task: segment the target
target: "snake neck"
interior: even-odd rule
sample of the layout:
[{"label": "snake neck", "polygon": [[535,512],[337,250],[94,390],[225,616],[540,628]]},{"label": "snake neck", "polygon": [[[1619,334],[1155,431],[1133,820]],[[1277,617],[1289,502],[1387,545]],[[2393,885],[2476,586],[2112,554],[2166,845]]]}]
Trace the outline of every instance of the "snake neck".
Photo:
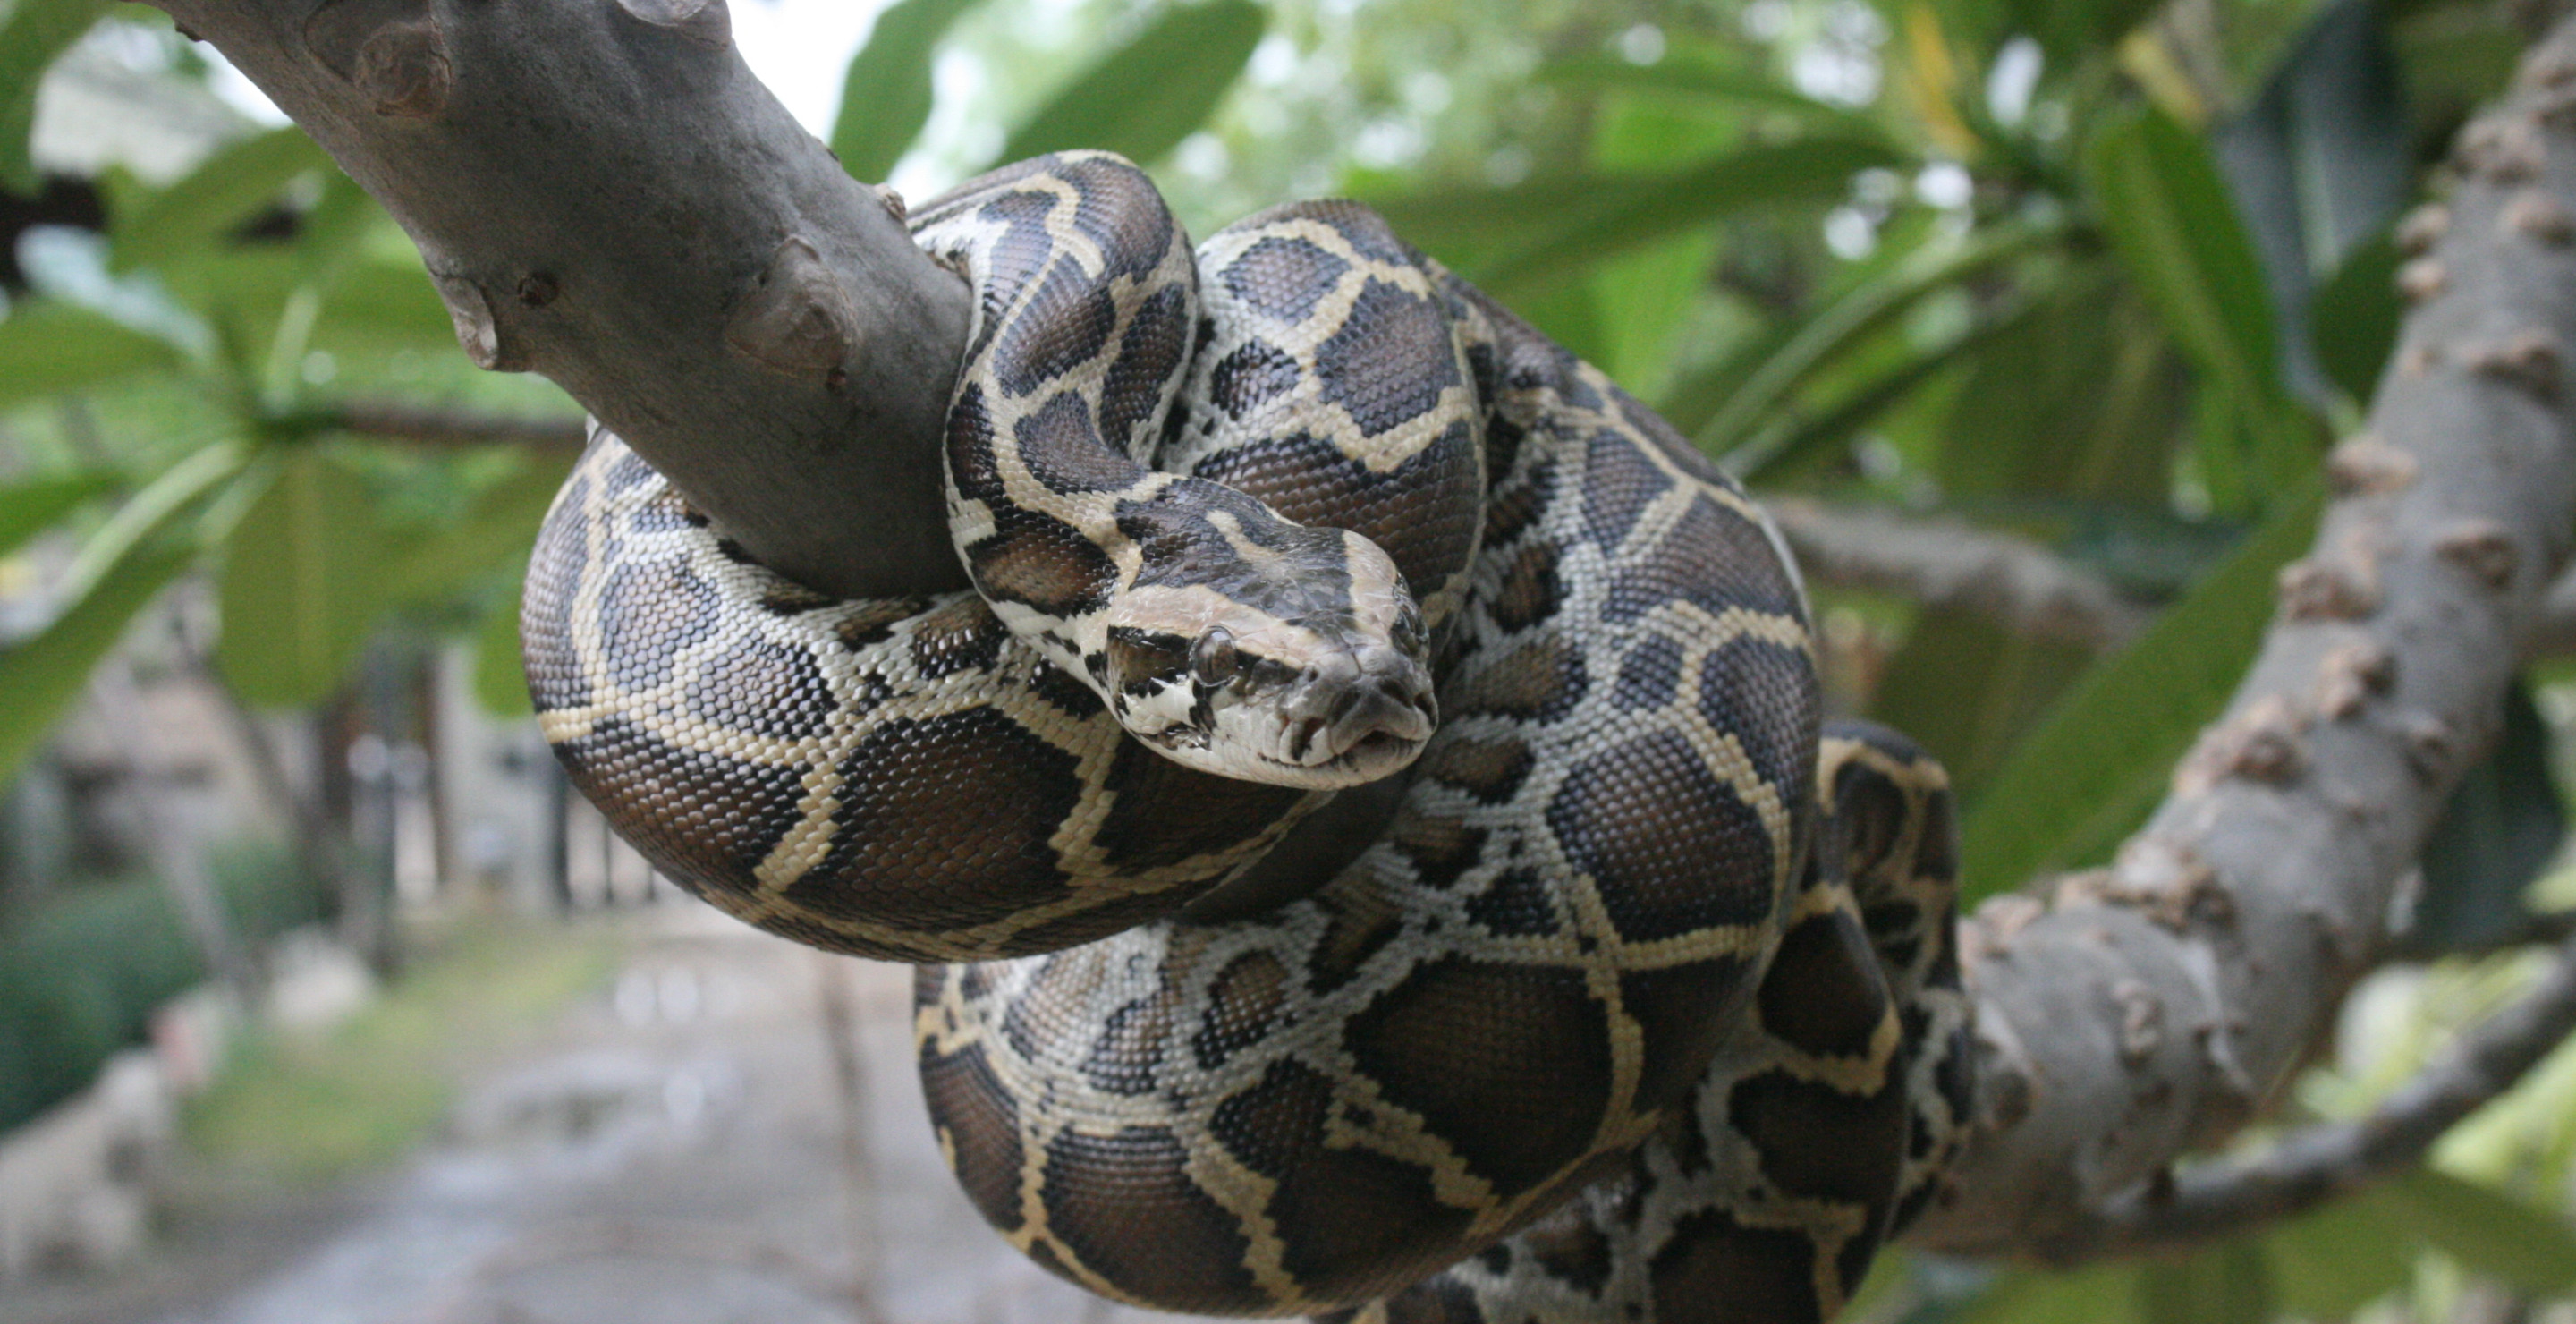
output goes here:
[{"label": "snake neck", "polygon": [[926,208],[915,238],[962,269],[978,292],[976,321],[944,442],[952,537],[974,583],[1009,630],[1091,688],[1130,734],[1165,756],[1208,773],[1279,785],[1328,790],[1378,780],[1411,762],[1438,724],[1421,611],[1394,560],[1360,534],[1292,524],[1259,500],[1215,483],[1147,468],[1190,366],[1199,308],[1196,261],[1187,237],[1140,171],[1110,154],[1066,154],[1043,172],[1006,172]]}]

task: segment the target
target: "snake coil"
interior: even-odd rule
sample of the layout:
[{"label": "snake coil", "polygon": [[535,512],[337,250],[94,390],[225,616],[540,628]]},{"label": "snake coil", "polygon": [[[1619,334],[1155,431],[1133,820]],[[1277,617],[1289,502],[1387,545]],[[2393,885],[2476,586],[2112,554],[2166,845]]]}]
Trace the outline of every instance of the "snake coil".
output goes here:
[{"label": "snake coil", "polygon": [[[1643,405],[1347,203],[1291,204],[1236,223],[1194,250],[1140,171],[1109,154],[1067,153],[1009,166],[922,207],[915,241],[967,275],[978,307],[944,439],[951,527],[974,591],[868,602],[824,599],[761,568],[611,435],[596,435],[540,533],[522,613],[528,673],[545,734],[577,785],[666,876],[744,921],[829,950],[916,963],[920,1072],[944,1154],[984,1217],[1040,1264],[1106,1296],[1165,1310],[1391,1321],[1782,1321],[1830,1317],[1886,1235],[1931,1199],[1966,1112],[1966,1014],[1951,937],[1953,828],[1941,769],[1892,732],[1821,722],[1801,587],[1761,510]],[[1270,870],[1263,905],[1210,906],[1335,796],[1386,812],[1313,820],[1344,849]]]}]

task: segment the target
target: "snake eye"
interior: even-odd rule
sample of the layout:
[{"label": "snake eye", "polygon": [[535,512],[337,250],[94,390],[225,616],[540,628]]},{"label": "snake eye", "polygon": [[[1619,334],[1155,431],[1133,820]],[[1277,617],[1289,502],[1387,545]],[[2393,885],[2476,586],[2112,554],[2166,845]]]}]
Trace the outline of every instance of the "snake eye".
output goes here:
[{"label": "snake eye", "polygon": [[1390,631],[1390,639],[1402,651],[1411,652],[1417,649],[1423,642],[1421,619],[1417,611],[1408,608],[1397,617]]},{"label": "snake eye", "polygon": [[1239,658],[1233,636],[1221,625],[1207,630],[1194,644],[1191,655],[1191,666],[1195,679],[1202,685],[1210,687],[1220,686],[1232,680],[1239,671]]}]

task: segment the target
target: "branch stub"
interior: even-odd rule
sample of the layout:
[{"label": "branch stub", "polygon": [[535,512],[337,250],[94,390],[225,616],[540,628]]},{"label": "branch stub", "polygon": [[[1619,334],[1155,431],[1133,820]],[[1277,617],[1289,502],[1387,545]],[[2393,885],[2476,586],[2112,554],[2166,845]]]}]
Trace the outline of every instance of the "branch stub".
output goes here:
[{"label": "branch stub", "polygon": [[710,50],[723,50],[731,44],[730,13],[724,0],[616,0],[621,10],[641,22],[676,33],[695,44]]}]

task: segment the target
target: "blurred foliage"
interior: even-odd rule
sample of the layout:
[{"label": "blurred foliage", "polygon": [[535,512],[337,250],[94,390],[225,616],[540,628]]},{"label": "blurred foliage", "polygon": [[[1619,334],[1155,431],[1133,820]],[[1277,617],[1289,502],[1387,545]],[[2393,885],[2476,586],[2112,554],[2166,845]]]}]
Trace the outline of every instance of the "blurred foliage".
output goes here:
[{"label": "blurred foliage", "polygon": [[[106,1058],[140,1038],[153,1008],[208,977],[199,955],[163,886],[149,878],[128,878],[47,897],[19,913],[0,915],[0,1133],[86,1085]],[[253,937],[277,933],[320,918],[316,892],[279,847],[241,846],[215,851],[209,868],[236,931]]]},{"label": "blurred foliage", "polygon": [[[2465,113],[2501,88],[2521,43],[2507,6],[2479,0],[902,0],[880,12],[829,138],[847,168],[920,197],[1023,151],[1110,146],[1144,161],[1198,230],[1289,197],[1349,193],[1624,383],[1755,488],[1939,513],[2031,536],[2163,610],[2155,626],[2111,656],[2014,636],[1979,618],[1823,591],[1817,607],[1845,672],[1837,698],[1918,735],[1951,765],[1966,808],[1965,866],[1977,895],[2101,859],[2156,801],[2173,760],[2226,699],[2270,616],[2272,576],[2314,527],[2324,443],[2361,417],[2398,323],[2391,227]],[[478,693],[520,711],[512,584],[562,462],[506,452],[429,454],[342,430],[339,403],[375,396],[458,409],[560,414],[571,407],[542,383],[467,373],[408,241],[298,133],[238,132],[174,179],[103,170],[104,233],[32,228],[15,240],[27,278],[0,331],[0,557],[41,568],[32,627],[0,643],[0,779],[25,758],[126,623],[173,577],[210,575],[222,613],[213,660],[235,690],[264,705],[313,705],[344,689],[363,641],[387,623],[474,639]],[[2537,1294],[2561,1292],[2576,1083],[2567,1055],[2465,1128],[2511,1162],[2445,1157],[2442,1170],[2186,1256],[2058,1274],[1890,1260],[1862,1317],[1992,1321],[2442,1317],[2466,1272]],[[2433,954],[2513,932],[2562,828],[2535,717],[2565,692],[2540,676],[2497,761],[2464,787],[2426,859],[2419,944]],[[2529,971],[2511,957],[2451,961],[2406,987],[2413,1033],[2313,1073],[2282,1122],[2353,1115]],[[0,27],[0,73],[41,68],[103,10],[83,0],[17,0]],[[201,78],[164,20],[124,7],[106,20],[127,46],[164,50],[170,78]],[[0,179],[24,191],[27,95],[0,104]]]}]

